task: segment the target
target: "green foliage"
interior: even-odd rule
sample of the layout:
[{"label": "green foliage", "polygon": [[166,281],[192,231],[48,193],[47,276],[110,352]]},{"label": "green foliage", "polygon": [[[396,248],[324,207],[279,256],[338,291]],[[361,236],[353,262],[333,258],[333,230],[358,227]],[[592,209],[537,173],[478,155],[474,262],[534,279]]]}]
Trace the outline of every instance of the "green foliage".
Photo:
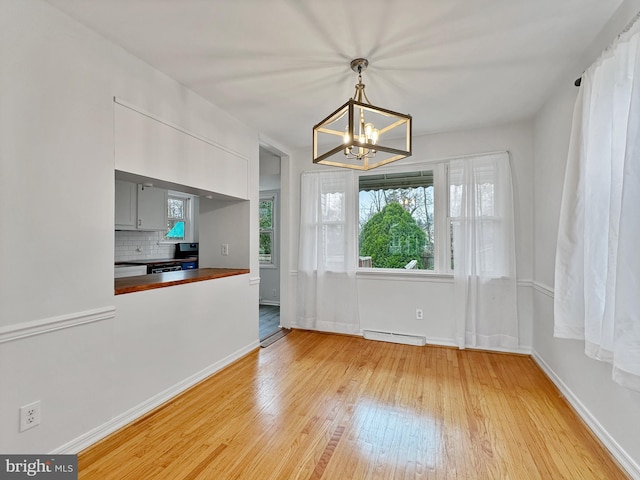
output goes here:
[{"label": "green foliage", "polygon": [[272,257],[273,221],[273,200],[261,200],[259,204],[259,220],[260,224],[259,247],[259,259],[260,263],[271,263],[273,259]]},{"label": "green foliage", "polygon": [[417,268],[423,268],[421,255],[426,245],[426,236],[409,212],[404,209],[399,203],[390,203],[366,222],[362,229],[361,235],[360,256],[372,256],[372,268],[402,268],[413,259],[417,261]]},{"label": "green foliage", "polygon": [[259,202],[259,213],[260,229],[268,229],[272,228],[273,222],[273,202],[270,200],[264,200]]}]

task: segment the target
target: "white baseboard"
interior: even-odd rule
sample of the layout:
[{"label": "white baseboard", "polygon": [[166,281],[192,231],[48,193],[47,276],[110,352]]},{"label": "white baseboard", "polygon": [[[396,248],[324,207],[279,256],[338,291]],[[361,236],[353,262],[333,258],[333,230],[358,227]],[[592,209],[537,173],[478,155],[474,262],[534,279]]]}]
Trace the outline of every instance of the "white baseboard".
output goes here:
[{"label": "white baseboard", "polygon": [[447,338],[427,337],[426,340],[426,345],[429,346],[433,346],[452,347],[456,348],[459,346],[452,340]]},{"label": "white baseboard", "polygon": [[260,303],[260,305],[276,306],[280,306],[280,302],[278,301],[261,300]]},{"label": "white baseboard", "polygon": [[424,346],[426,342],[426,338],[423,336],[382,331],[364,329],[362,332],[365,339],[410,345],[417,346]]},{"label": "white baseboard", "polygon": [[531,347],[525,346],[519,346],[516,348],[511,348],[489,347],[468,347],[468,349],[473,350],[479,350],[488,352],[503,353],[521,355],[531,355],[532,352]]},{"label": "white baseboard", "polygon": [[119,415],[104,424],[97,427],[52,451],[51,454],[75,454],[88,447],[112,433],[137,419],[196,384],[215,373],[252,351],[260,347],[259,341],[255,341],[195,374],[161,392],[142,403]]},{"label": "white baseboard", "polygon": [[[509,353],[521,355],[532,355],[532,350],[531,346],[520,346],[514,349],[494,348],[480,348],[479,350],[490,352],[505,353]],[[458,344],[454,339],[434,337],[427,336],[425,346],[435,346],[459,348]],[[298,326],[296,322],[291,325],[292,330],[293,329],[311,330],[308,328]],[[359,333],[355,334],[364,337],[364,331],[369,329],[362,329]],[[396,332],[400,334],[406,334],[402,332]],[[416,334],[407,334],[411,336]]]},{"label": "white baseboard", "polygon": [[556,386],[581,418],[589,427],[597,437],[604,445],[627,473],[634,479],[640,479],[640,467],[626,452],[597,420],[580,400],[542,358],[534,349],[531,356],[534,360]]}]

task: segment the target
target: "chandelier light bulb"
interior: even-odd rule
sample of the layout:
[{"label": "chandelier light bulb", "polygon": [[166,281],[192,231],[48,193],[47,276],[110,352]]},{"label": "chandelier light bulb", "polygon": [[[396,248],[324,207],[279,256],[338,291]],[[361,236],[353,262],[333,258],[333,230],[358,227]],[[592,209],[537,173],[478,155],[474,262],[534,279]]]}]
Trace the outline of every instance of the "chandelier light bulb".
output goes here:
[{"label": "chandelier light bulb", "polygon": [[371,123],[367,123],[365,126],[365,134],[367,138],[368,139],[372,139],[372,134],[374,129],[375,129],[373,124]]}]

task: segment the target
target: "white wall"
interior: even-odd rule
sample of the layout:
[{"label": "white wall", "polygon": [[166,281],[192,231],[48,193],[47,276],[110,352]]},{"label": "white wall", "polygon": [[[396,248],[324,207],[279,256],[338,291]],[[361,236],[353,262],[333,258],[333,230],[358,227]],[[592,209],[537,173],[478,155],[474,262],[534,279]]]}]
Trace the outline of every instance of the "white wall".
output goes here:
[{"label": "white wall", "polygon": [[[0,452],[24,452],[75,451],[146,410],[208,372],[215,370],[257,345],[258,289],[248,275],[114,297],[113,282],[114,240],[114,96],[171,123],[217,143],[246,160],[242,166],[251,205],[255,205],[258,193],[258,134],[156,70],[87,29],[41,0],[3,0],[0,6],[0,203],[3,207],[0,246]],[[257,211],[244,212],[245,261],[257,277]],[[42,425],[18,434],[18,407],[37,400],[42,402]],[[187,179],[202,176],[198,166],[191,166]],[[163,172],[171,172],[170,162],[163,163]]]},{"label": "white wall", "polygon": [[533,341],[534,356],[558,385],[569,400],[619,460],[635,478],[640,478],[640,443],[637,438],[640,427],[640,394],[620,387],[611,381],[611,365],[590,359],[584,353],[584,342],[553,338],[553,298],[554,272],[559,213],[574,104],[578,89],[572,83],[592,62],[640,8],[640,0],[623,4],[620,11],[600,34],[583,60],[576,65],[573,75],[564,78],[557,88],[555,93],[537,115],[534,124],[534,308]]},{"label": "white wall", "polygon": [[[531,305],[533,265],[533,239],[532,142],[532,122],[524,121],[507,125],[416,137],[413,140],[413,156],[394,165],[433,161],[478,153],[509,150],[511,158],[515,200],[519,318],[520,322],[520,344],[524,352],[531,347]],[[426,336],[430,343],[455,344],[455,327],[450,315],[454,301],[452,278],[432,277],[381,276],[367,273],[358,276],[361,328],[422,335]],[[313,166],[310,151],[298,151],[293,156],[288,187],[292,193],[287,200],[291,207],[288,219],[292,226],[282,250],[289,253],[289,260],[294,269],[290,272],[286,284],[292,300],[288,311],[295,312],[295,292],[299,226],[300,176],[303,171],[328,168]],[[421,322],[415,319],[415,308],[424,308],[425,318]]]},{"label": "white wall", "polygon": [[[250,233],[250,225],[249,221],[251,204],[247,201],[222,201],[213,199],[201,198],[199,209],[199,231],[200,239],[199,264],[200,268],[207,267],[238,268],[249,268],[251,247],[249,243]],[[222,247],[225,243],[228,247],[226,256],[222,252]]]}]

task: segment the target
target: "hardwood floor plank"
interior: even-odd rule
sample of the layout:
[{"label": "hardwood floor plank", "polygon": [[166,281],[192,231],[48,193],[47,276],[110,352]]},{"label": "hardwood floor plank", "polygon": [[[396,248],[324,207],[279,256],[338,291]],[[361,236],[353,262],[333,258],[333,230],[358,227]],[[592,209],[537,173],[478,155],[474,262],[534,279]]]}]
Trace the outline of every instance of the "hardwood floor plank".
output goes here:
[{"label": "hardwood floor plank", "polygon": [[79,479],[193,480],[202,479],[476,479],[605,478],[614,480],[627,478],[530,357],[437,347],[418,347],[370,341],[357,337],[295,331],[266,349],[258,349],[149,414],[79,454]]}]

